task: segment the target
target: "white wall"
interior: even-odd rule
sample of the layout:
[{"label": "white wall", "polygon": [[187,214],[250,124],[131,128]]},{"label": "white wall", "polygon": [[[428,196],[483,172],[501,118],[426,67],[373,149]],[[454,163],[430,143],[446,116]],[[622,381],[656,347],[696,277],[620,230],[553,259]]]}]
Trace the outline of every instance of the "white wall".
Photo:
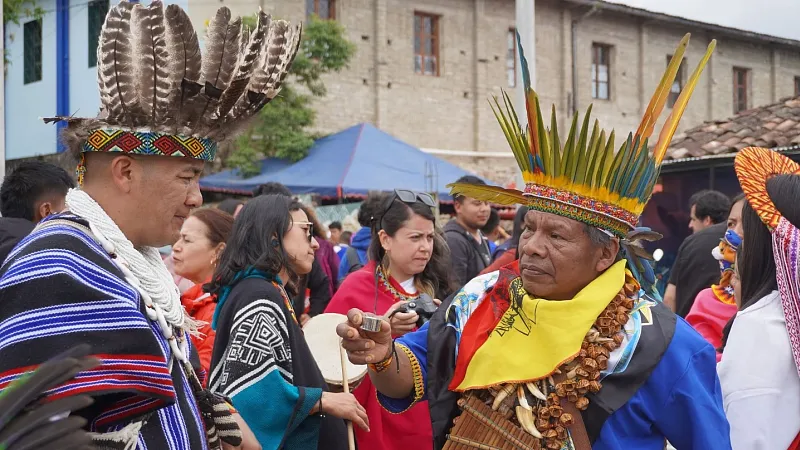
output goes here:
[{"label": "white wall", "polygon": [[69,113],[79,117],[95,117],[99,109],[99,94],[97,84],[96,67],[89,67],[88,62],[89,55],[88,50],[88,0],[70,0],[71,7],[69,17],[70,36],[69,47],[69,86],[70,90],[69,101]]},{"label": "white wall", "polygon": [[[5,31],[6,45],[10,54],[8,72],[5,82],[6,132],[5,139],[7,160],[57,153],[57,126],[43,124],[39,118],[56,115],[56,4],[55,0],[36,0],[46,12],[43,18],[42,45],[42,81],[23,85],[23,27],[10,24]],[[88,0],[70,0],[69,23],[69,113],[81,117],[95,117],[99,109],[99,96],[96,78],[96,67],[88,67]],[[174,3],[188,9],[188,0],[167,1],[167,5]],[[144,1],[145,6],[151,2]]]},{"label": "white wall", "polygon": [[40,0],[37,4],[47,11],[42,20],[42,80],[27,85],[23,84],[24,71],[23,24],[28,20],[22,20],[20,27],[9,23],[5,31],[5,41],[9,54],[9,61],[5,83],[5,128],[6,160],[53,153],[57,152],[56,139],[56,129],[54,125],[46,125],[38,118],[56,114],[56,27],[55,0]]}]

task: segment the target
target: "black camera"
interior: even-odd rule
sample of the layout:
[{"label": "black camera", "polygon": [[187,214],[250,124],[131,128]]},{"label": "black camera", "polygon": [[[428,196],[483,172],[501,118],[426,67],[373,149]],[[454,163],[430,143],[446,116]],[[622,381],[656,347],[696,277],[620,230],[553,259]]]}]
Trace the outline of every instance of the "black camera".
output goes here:
[{"label": "black camera", "polygon": [[416,324],[417,328],[421,327],[432,318],[437,309],[437,307],[430,295],[423,293],[417,299],[409,301],[396,309],[392,314],[393,315],[398,312],[406,313],[411,312],[416,312],[419,318]]}]

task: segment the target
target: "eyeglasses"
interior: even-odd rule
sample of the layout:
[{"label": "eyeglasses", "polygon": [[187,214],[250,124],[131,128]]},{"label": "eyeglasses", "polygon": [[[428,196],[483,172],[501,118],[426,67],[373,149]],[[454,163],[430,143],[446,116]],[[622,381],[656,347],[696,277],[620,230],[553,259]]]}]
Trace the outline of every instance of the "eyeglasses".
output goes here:
[{"label": "eyeglasses", "polygon": [[293,225],[304,225],[308,227],[307,229],[306,229],[308,242],[310,243],[312,242],[313,234],[313,223],[311,222],[294,222]]},{"label": "eyeglasses", "polygon": [[408,205],[413,205],[418,200],[430,208],[435,208],[436,202],[430,194],[422,192],[418,192],[410,190],[400,189],[395,189],[392,196],[389,199],[385,206],[381,215],[381,229],[382,227],[382,222],[383,218],[390,209],[393,204],[395,199],[398,199],[402,202]]}]

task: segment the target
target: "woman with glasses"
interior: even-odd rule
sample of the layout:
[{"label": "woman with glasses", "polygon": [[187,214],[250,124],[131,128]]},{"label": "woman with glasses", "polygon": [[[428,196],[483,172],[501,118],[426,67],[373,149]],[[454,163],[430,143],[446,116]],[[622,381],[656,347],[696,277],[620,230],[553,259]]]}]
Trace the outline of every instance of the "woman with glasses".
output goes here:
[{"label": "woman with glasses", "polygon": [[351,394],[326,392],[326,383],[306,343],[294,313],[288,290],[298,275],[307,274],[311,269],[318,244],[312,235],[311,224],[299,203],[280,195],[259,196],[247,203],[237,219],[213,277],[209,291],[218,298],[211,325],[217,333],[212,357],[209,389],[230,398],[233,406],[253,431],[263,449],[287,448],[295,450],[329,449],[338,450],[347,448],[347,432],[343,419],[350,420],[359,427],[368,429],[366,412]]},{"label": "woman with glasses", "polygon": [[[449,252],[443,238],[437,232],[434,213],[435,202],[429,194],[397,189],[384,203],[380,214],[372,217],[372,238],[369,250],[369,261],[366,266],[348,276],[332,299],[326,311],[344,314],[353,307],[389,316],[393,335],[398,337],[416,329],[419,317],[415,312],[395,312],[424,293],[434,299],[445,298],[454,290],[451,285]],[[378,402],[376,390],[368,377],[354,391],[354,395],[366,409],[372,431],[356,430],[356,441],[361,449],[405,450],[431,447],[433,441],[427,402],[422,402],[399,414],[388,413]],[[385,367],[384,370],[394,370],[394,367]]]}]

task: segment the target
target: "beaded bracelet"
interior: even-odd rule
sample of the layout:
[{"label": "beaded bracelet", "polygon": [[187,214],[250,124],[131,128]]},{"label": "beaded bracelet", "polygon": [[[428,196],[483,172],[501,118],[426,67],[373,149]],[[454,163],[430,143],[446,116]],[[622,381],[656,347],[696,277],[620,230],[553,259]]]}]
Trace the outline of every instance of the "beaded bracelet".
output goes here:
[{"label": "beaded bracelet", "polygon": [[397,351],[395,346],[395,342],[396,341],[392,340],[392,350],[388,358],[384,360],[373,364],[371,363],[367,366],[372,370],[377,373],[381,373],[388,369],[391,365],[393,361],[397,361],[397,371],[399,374],[399,361],[396,357]]}]

